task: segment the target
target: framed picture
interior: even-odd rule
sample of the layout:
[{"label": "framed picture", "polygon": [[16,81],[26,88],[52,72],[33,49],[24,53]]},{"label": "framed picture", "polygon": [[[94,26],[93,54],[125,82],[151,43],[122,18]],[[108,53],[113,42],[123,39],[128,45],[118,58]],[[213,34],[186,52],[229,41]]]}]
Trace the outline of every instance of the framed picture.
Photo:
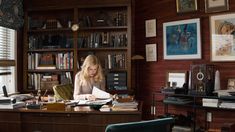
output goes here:
[{"label": "framed picture", "polygon": [[227,89],[231,89],[229,90],[233,89],[234,91],[235,87],[235,78],[232,78],[228,79],[228,82]]},{"label": "framed picture", "polygon": [[155,37],[156,35],[156,19],[152,19],[150,20],[146,20],[145,23],[146,37]]},{"label": "framed picture", "polygon": [[235,13],[231,13],[233,14],[226,14],[211,16],[210,19],[210,29],[211,29],[210,33],[211,39],[211,61],[235,61],[235,40],[234,42],[235,36]]},{"label": "framed picture", "polygon": [[229,10],[229,0],[205,0],[205,11],[206,13],[219,12]]},{"label": "framed picture", "polygon": [[156,50],[157,52],[156,44],[147,44],[146,47],[146,60],[147,62],[152,61],[157,61],[157,54]]},{"label": "framed picture", "polygon": [[163,27],[164,55],[164,59],[170,60],[185,59],[200,59],[201,57],[201,41],[200,24],[200,20],[201,19],[197,18],[196,19],[192,19],[176,21],[171,22],[163,23]]},{"label": "framed picture", "polygon": [[176,0],[176,3],[177,13],[192,12],[197,10],[197,0]]}]

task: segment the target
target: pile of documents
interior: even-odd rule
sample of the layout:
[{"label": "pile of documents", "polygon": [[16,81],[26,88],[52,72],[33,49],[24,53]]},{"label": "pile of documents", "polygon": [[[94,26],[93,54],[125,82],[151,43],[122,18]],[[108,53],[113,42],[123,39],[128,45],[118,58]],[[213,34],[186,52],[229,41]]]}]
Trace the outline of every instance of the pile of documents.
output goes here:
[{"label": "pile of documents", "polygon": [[128,102],[123,102],[113,101],[112,104],[113,104],[112,109],[114,111],[137,111],[138,109],[138,102],[134,101]]},{"label": "pile of documents", "polygon": [[235,102],[233,101],[222,101],[220,105],[219,106],[220,108],[224,108],[235,109]]}]

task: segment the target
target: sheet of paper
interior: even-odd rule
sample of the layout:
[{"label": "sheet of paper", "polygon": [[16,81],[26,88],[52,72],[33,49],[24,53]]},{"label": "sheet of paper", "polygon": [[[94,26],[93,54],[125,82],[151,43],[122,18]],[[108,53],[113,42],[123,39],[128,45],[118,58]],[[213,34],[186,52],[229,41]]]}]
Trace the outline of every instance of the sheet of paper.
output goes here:
[{"label": "sheet of paper", "polygon": [[92,95],[93,95],[98,99],[109,99],[111,97],[110,94],[102,90],[101,90],[98,88],[94,86],[92,91]]}]

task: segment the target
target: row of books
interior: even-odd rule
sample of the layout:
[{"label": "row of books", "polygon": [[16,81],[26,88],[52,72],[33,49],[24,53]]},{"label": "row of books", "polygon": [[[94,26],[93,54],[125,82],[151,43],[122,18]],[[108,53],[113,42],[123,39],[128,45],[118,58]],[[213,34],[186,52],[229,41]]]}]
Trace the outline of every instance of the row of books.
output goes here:
[{"label": "row of books", "polygon": [[126,26],[127,24],[127,14],[124,12],[116,12],[116,18],[114,19],[115,21],[115,26]]},{"label": "row of books", "polygon": [[29,36],[28,41],[29,41],[28,48],[30,50],[43,49],[60,48],[72,48],[73,46],[73,39],[70,37],[64,35],[58,34],[53,34],[55,35],[50,34],[48,35],[35,35]]},{"label": "row of books", "polygon": [[66,53],[28,53],[28,69],[73,69],[73,52],[68,52]]},{"label": "row of books", "polygon": [[105,68],[108,69],[117,69],[115,68],[124,69],[126,68],[126,54],[119,53],[121,54],[109,54],[107,55],[107,59],[105,59]]},{"label": "row of books", "polygon": [[46,73],[48,74],[31,73],[28,74],[28,89],[35,90],[39,89],[44,90],[48,89],[52,90],[52,88],[54,85],[63,84],[72,84],[72,77],[70,72],[62,72],[64,73],[56,74],[52,74]]},{"label": "row of books", "polygon": [[123,102],[113,101],[112,104],[112,110],[115,111],[137,111],[138,109],[138,102],[137,101]]},{"label": "row of books", "polygon": [[98,32],[94,33],[86,34],[81,34],[78,39],[78,47],[81,48],[92,48],[109,47],[126,47],[127,45],[127,33],[118,32]]},{"label": "row of books", "polygon": [[[127,24],[127,16],[126,12],[120,11],[115,12],[111,13],[108,14],[108,13],[104,11],[100,11],[100,12],[95,13],[97,14],[92,14],[92,16],[87,15],[85,16],[79,17],[80,26],[83,27],[92,27],[109,26],[126,26]],[[108,16],[113,16],[113,19],[109,19],[111,18]]]}]

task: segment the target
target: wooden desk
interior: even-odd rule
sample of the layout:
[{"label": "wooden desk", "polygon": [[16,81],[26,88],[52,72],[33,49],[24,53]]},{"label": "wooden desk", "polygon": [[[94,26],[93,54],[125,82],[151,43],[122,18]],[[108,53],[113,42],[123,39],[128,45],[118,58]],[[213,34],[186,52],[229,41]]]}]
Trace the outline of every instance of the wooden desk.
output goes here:
[{"label": "wooden desk", "polygon": [[0,110],[0,132],[5,132],[9,131],[14,132],[104,132],[107,125],[112,123],[127,122],[136,121],[140,121],[142,112],[141,113],[142,105],[139,111],[135,111],[131,112],[127,111],[118,111],[102,112],[93,110],[88,107],[90,106],[80,106],[69,109],[64,110],[66,111],[59,111],[37,110],[20,109],[14,110]]}]

